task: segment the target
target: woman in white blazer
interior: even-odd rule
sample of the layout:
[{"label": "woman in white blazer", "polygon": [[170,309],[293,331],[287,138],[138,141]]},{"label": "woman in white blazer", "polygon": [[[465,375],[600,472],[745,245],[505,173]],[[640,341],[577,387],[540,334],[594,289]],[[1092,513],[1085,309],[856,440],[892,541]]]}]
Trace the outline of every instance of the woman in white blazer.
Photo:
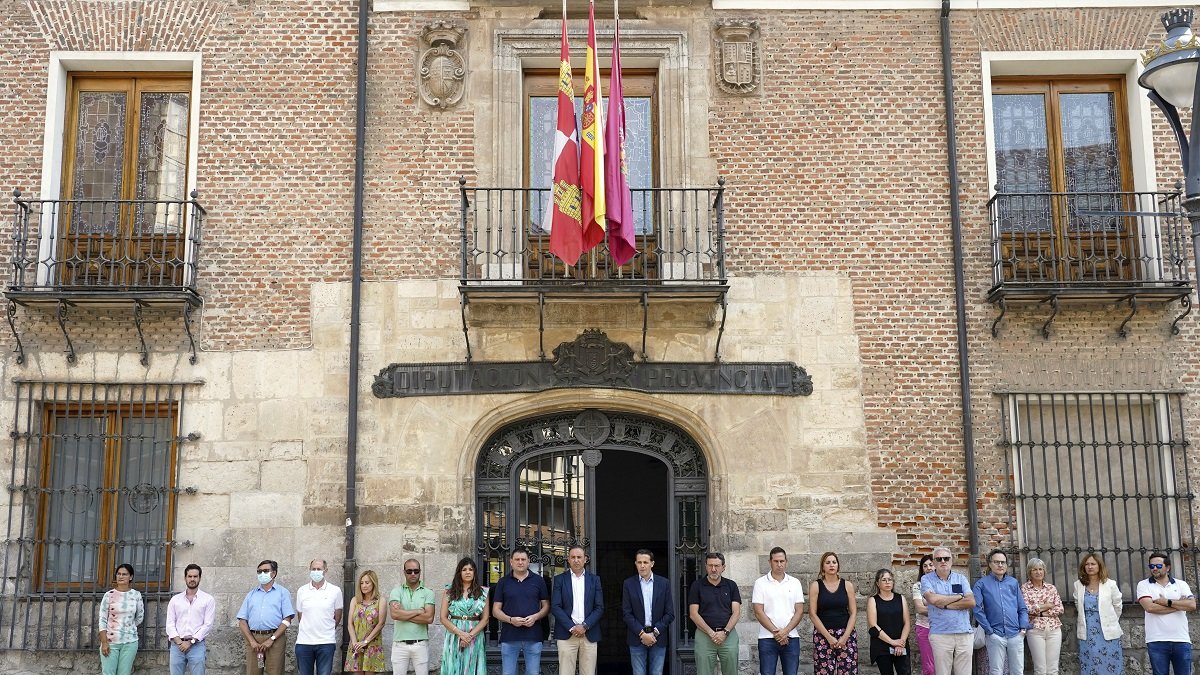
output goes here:
[{"label": "woman in white blazer", "polygon": [[1123,653],[1121,643],[1122,631],[1119,624],[1122,602],[1122,593],[1116,582],[1108,578],[1107,569],[1102,559],[1096,553],[1088,553],[1081,561],[1077,579],[1074,583],[1074,600],[1076,604],[1081,675],[1122,675],[1124,671]]}]

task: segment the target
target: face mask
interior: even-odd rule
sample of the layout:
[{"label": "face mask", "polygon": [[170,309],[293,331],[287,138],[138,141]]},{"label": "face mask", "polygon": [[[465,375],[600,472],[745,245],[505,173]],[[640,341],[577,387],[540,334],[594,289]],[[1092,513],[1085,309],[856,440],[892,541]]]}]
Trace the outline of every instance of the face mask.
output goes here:
[{"label": "face mask", "polygon": [[310,573],[310,579],[315,583],[321,583],[324,579],[324,572],[320,570],[311,570]]},{"label": "face mask", "polygon": [[260,584],[265,584],[271,581],[271,574],[267,572],[257,573],[257,579]]}]

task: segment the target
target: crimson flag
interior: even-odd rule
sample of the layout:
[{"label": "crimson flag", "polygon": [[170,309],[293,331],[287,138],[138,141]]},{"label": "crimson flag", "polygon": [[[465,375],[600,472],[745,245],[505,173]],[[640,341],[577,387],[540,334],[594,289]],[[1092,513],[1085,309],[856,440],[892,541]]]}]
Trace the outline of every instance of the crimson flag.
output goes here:
[{"label": "crimson flag", "polygon": [[619,26],[615,23],[609,93],[608,112],[605,122],[605,144],[609,153],[605,163],[605,180],[609,249],[615,263],[619,266],[625,265],[634,257],[636,250],[631,192],[628,183],[628,169],[625,145],[626,130],[619,43]]}]

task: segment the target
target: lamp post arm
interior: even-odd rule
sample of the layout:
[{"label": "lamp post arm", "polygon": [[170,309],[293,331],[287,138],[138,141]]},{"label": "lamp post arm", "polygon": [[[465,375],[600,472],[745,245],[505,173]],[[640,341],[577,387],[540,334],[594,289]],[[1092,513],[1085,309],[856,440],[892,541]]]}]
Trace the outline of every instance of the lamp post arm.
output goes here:
[{"label": "lamp post arm", "polygon": [[1160,96],[1157,91],[1150,89],[1147,95],[1150,100],[1159,107],[1166,117],[1175,136],[1179,147],[1181,163],[1186,177],[1189,173],[1189,142],[1184,130],[1180,117],[1176,108]]}]

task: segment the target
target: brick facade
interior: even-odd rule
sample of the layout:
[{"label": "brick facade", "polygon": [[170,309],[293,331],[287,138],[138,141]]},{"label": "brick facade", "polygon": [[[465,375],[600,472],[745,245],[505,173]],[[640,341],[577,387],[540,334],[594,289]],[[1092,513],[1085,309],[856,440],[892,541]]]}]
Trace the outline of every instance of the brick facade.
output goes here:
[{"label": "brick facade", "polygon": [[[822,548],[844,546],[861,589],[874,567],[908,566],[935,545],[949,544],[969,561],[945,113],[938,11],[748,10],[644,7],[628,26],[680,35],[689,50],[680,94],[708,110],[688,131],[707,143],[679,143],[698,186],[725,177],[727,269],[733,286],[723,357],[729,360],[792,360],[807,367],[818,384],[812,400],[751,402],[687,396],[620,397],[600,390],[566,396],[432,398],[398,401],[371,398],[370,375],[391,362],[460,361],[464,356],[459,299],[459,180],[501,174],[480,138],[503,146],[518,129],[492,129],[497,110],[498,34],[558,26],[536,18],[542,8],[503,5],[460,12],[376,12],[370,20],[365,169],[363,351],[359,451],[360,563],[386,572],[388,586],[406,555],[421,555],[439,586],[460,553],[474,549],[473,455],[491,430],[543,408],[610,405],[690,419],[715,471],[710,495],[713,541],[728,551],[739,582],[748,587],[772,541],[789,542],[794,572],[808,577]],[[61,332],[51,312],[21,309],[16,319],[30,362],[0,362],[0,401],[9,400],[12,378],[111,381],[205,380],[191,417],[180,424],[202,438],[181,453],[181,480],[199,491],[180,500],[180,532],[211,565],[223,638],[237,644],[232,618],[252,566],[268,543],[293,574],[313,555],[338,559],[343,546],[347,354],[355,157],[356,6],[353,2],[0,0],[0,188],[36,194],[41,182],[51,52],[192,52],[201,54],[198,156],[194,185],[209,216],[199,253],[198,365],[187,364],[188,340],[175,314],[148,313],[149,369],[128,356],[136,343],[130,319],[119,312],[72,308],[69,330],[83,363],[66,365]],[[980,550],[1016,546],[1010,467],[1001,444],[1001,392],[1030,384],[1019,368],[1030,361],[1077,373],[1092,354],[1194,395],[1200,368],[1195,316],[1167,332],[1180,307],[1143,304],[1120,339],[1127,305],[1064,306],[1044,340],[1045,308],[1010,308],[996,338],[989,331],[999,311],[984,300],[992,281],[982,53],[1143,50],[1162,37],[1156,8],[1083,8],[951,12]],[[462,102],[442,112],[420,102],[415,71],[422,29],[437,20],[466,26],[467,90]],[[712,25],[723,17],[756,20],[762,37],[762,91],[747,97],[720,94],[713,83]],[[662,359],[707,360],[715,347],[715,312],[656,307],[648,352]],[[475,313],[478,359],[536,359],[537,317],[526,307]],[[572,339],[586,320],[633,345],[640,337],[640,314],[617,305],[564,310],[547,324],[547,346]],[[1178,180],[1178,158],[1169,127],[1153,112],[1153,176],[1162,190]],[[5,651],[0,660],[16,672],[57,672],[73,665]],[[1200,437],[1200,401],[1184,396],[1186,431]],[[237,672],[240,646],[217,654],[213,672]],[[147,654],[138,667],[161,669],[162,654]],[[0,352],[16,345],[1,321]]]}]

